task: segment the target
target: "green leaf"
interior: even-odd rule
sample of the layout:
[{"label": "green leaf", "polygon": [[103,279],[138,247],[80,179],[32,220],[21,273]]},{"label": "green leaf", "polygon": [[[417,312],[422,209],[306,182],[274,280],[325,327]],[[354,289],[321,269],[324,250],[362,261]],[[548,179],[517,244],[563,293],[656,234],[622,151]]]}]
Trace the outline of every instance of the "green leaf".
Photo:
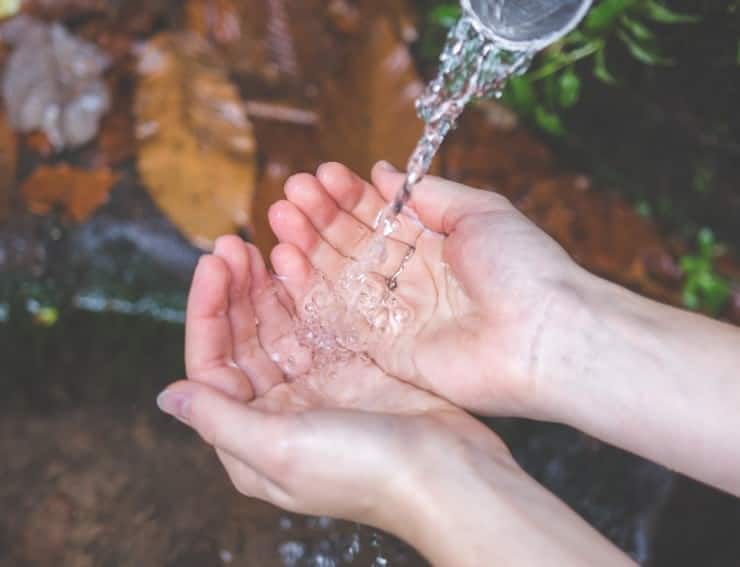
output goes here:
[{"label": "green leaf", "polygon": [[653,39],[654,35],[652,31],[640,21],[624,15],[621,20],[624,27],[633,35],[635,39],[642,41],[648,41]]},{"label": "green leaf", "polygon": [[711,229],[705,227],[700,230],[697,235],[697,242],[698,242],[701,254],[706,257],[711,258],[713,255],[715,244],[715,240],[713,232]]},{"label": "green leaf", "polygon": [[557,105],[559,84],[558,84],[555,75],[548,75],[543,79],[541,91],[544,98],[545,106],[550,109],[555,108]]},{"label": "green leaf", "polygon": [[35,313],[34,318],[34,322],[39,325],[45,327],[50,327],[54,326],[57,322],[59,318],[59,314],[58,310],[54,307],[50,307],[42,307]]},{"label": "green leaf", "polygon": [[730,296],[730,288],[728,282],[718,276],[713,275],[702,287],[703,304],[706,311],[711,315],[715,315],[719,314]]},{"label": "green leaf", "polygon": [[687,274],[693,274],[704,269],[704,263],[698,258],[694,256],[689,255],[687,256],[683,256],[680,261],[680,265],[683,272]]},{"label": "green leaf", "polygon": [[430,21],[436,24],[447,28],[452,27],[461,15],[461,9],[459,5],[455,4],[445,4],[434,7],[429,14]]},{"label": "green leaf", "polygon": [[531,116],[537,104],[537,98],[531,81],[524,75],[519,77],[514,77],[509,80],[505,94],[505,101],[518,113],[523,116]]},{"label": "green leaf", "polygon": [[699,21],[701,17],[694,15],[684,14],[673,11],[657,0],[648,0],[645,6],[646,14],[653,20],[660,23],[668,24],[691,23]]},{"label": "green leaf", "polygon": [[580,95],[581,82],[579,77],[571,68],[562,73],[558,79],[558,101],[561,107],[566,108],[571,108],[578,102]]},{"label": "green leaf", "polygon": [[603,0],[591,9],[584,22],[584,29],[588,32],[595,35],[599,35],[615,25],[620,17],[635,3],[635,0]]},{"label": "green leaf", "polygon": [[652,218],[652,208],[650,204],[647,200],[641,199],[634,204],[634,207],[637,214],[644,218]]},{"label": "green leaf", "polygon": [[667,58],[659,53],[654,47],[646,45],[636,40],[622,30],[619,30],[618,35],[634,58],[648,65],[654,66],[661,65],[670,65],[673,63],[671,59]]},{"label": "green leaf", "polygon": [[535,109],[535,122],[541,129],[550,134],[556,136],[560,136],[565,135],[566,131],[559,116],[555,113],[548,111],[542,106],[537,106]]},{"label": "green leaf", "polygon": [[683,291],[682,297],[684,306],[692,310],[697,310],[700,304],[699,297],[693,286],[686,286]]},{"label": "green leaf", "polygon": [[595,54],[593,72],[595,77],[604,83],[612,85],[617,83],[616,79],[607,68],[606,63],[605,49],[600,49]]},{"label": "green leaf", "polygon": [[710,193],[712,191],[716,173],[716,169],[712,162],[706,159],[701,159],[695,163],[692,181],[693,189],[699,193],[706,194]]}]

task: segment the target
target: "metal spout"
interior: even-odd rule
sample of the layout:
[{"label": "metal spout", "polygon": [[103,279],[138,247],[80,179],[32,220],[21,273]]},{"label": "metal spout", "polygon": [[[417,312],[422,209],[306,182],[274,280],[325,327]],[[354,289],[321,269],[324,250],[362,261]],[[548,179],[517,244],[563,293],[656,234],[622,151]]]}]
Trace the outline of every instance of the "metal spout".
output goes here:
[{"label": "metal spout", "polygon": [[465,15],[472,19],[483,35],[494,41],[503,48],[514,51],[539,51],[564,36],[578,25],[590,7],[592,0],[460,0]]}]

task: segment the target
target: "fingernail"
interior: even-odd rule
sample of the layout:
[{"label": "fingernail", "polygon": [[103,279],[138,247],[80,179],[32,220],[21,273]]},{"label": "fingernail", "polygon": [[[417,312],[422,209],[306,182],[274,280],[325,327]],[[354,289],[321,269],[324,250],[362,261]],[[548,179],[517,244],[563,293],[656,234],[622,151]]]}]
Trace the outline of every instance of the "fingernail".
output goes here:
[{"label": "fingernail", "polygon": [[378,165],[382,169],[389,172],[394,172],[394,173],[398,171],[390,162],[386,161],[380,161]]},{"label": "fingernail", "polygon": [[166,390],[158,395],[156,402],[160,410],[177,418],[185,422],[188,422],[189,413],[190,397],[189,395],[174,393]]}]

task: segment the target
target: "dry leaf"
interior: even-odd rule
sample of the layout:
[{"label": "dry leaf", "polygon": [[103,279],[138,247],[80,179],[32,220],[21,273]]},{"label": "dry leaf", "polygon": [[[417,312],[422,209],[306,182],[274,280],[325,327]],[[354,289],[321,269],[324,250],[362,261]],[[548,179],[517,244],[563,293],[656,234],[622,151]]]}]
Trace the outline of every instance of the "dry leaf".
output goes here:
[{"label": "dry leaf", "polygon": [[134,134],[133,102],[134,92],[128,66],[116,66],[108,78],[109,87],[114,94],[112,109],[101,122],[97,145],[99,152],[95,159],[98,165],[115,166],[134,158],[136,150],[136,142]]},{"label": "dry leaf", "polygon": [[343,70],[322,84],[322,124],[321,142],[324,154],[332,159],[343,162],[363,175],[368,175],[373,164],[380,159],[385,159],[400,167],[404,167],[422,131],[423,125],[416,115],[414,108],[415,99],[422,93],[423,86],[415,69],[411,55],[388,18],[379,17],[368,23],[364,33],[353,37],[350,42]]},{"label": "dry leaf", "polygon": [[26,148],[42,157],[46,158],[50,156],[54,153],[54,148],[47,135],[43,132],[38,130],[26,134],[23,138]]},{"label": "dry leaf", "polygon": [[116,177],[109,169],[105,168],[91,171],[73,167],[67,164],[55,166],[44,166],[37,169],[24,183],[21,190],[24,198],[30,211],[36,214],[43,215],[48,214],[56,207],[60,207],[67,217],[77,222],[82,222],[106,201]]},{"label": "dry leaf", "polygon": [[0,222],[8,217],[11,205],[11,191],[13,190],[15,183],[17,160],[17,141],[15,135],[7,122],[7,119],[4,113],[0,113]]},{"label": "dry leaf", "polygon": [[274,76],[276,72],[270,61],[267,44],[267,8],[265,0],[249,0],[238,3],[234,0],[188,0],[185,7],[188,28],[200,36],[209,39],[220,48],[230,68],[238,72],[243,72]]},{"label": "dry leaf", "polygon": [[213,49],[203,40],[192,34],[178,34],[164,33],[149,42],[141,54],[139,64],[140,79],[135,102],[137,136],[139,140],[138,161],[139,171],[155,202],[182,231],[197,245],[208,249],[217,237],[243,227],[248,223],[254,193],[256,168],[254,135],[235,87],[229,82],[224,65]]},{"label": "dry leaf", "polygon": [[98,14],[104,14],[108,8],[105,0],[24,0],[24,10],[36,16],[48,19],[58,20],[63,19],[71,19]]},{"label": "dry leaf", "polygon": [[262,78],[271,89],[282,82],[291,88],[285,90],[295,98],[304,98],[312,92],[310,85],[323,73],[333,60],[336,50],[331,48],[332,42],[327,23],[329,17],[325,0],[188,0],[186,7],[188,28],[218,45],[222,52],[229,68],[238,75],[255,75]]}]

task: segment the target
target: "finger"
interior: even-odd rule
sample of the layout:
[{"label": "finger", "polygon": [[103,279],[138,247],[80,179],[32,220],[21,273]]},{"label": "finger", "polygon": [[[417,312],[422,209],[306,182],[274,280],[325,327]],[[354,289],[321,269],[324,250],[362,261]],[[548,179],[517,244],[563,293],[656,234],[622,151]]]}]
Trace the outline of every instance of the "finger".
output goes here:
[{"label": "finger", "polygon": [[269,478],[280,478],[284,475],[291,452],[302,430],[297,424],[296,414],[281,414],[265,413],[226,396],[216,389],[190,381],[181,381],[170,386],[158,396],[157,402],[161,410],[172,415],[196,430],[205,442],[243,462],[258,473]]},{"label": "finger", "polygon": [[[316,178],[307,174],[301,174],[288,180],[285,188],[286,196],[304,214],[321,238],[345,257],[358,258],[367,248],[370,241],[375,235],[375,231],[365,225],[353,216],[339,208],[333,198]],[[398,267],[409,249],[409,245],[413,245],[421,229],[417,228],[413,234],[407,231],[408,244],[393,238],[386,239],[387,253],[386,266],[379,267],[378,271],[388,276]],[[368,191],[376,191],[368,183]]]},{"label": "finger", "polygon": [[213,253],[226,263],[231,273],[229,296],[228,318],[231,328],[233,360],[252,382],[256,392],[256,382],[261,382],[260,391],[267,385],[271,385],[282,381],[282,372],[272,361],[262,347],[259,340],[257,318],[252,302],[250,291],[251,282],[248,246],[237,236],[226,236],[217,239]]},{"label": "finger", "polygon": [[[475,189],[436,177],[428,175],[414,188],[409,205],[416,213],[423,224],[433,231],[450,234],[463,216],[490,212],[498,212],[512,208],[508,200],[499,194]],[[385,198],[391,200],[405,179],[405,174],[397,171],[385,162],[380,162],[373,168],[372,177],[374,183]]]},{"label": "finger", "polygon": [[[374,230],[379,214],[388,205],[388,201],[393,197],[384,198],[373,185],[365,181],[344,165],[337,163],[326,163],[321,166],[317,172],[318,181],[339,208],[356,219],[370,229]],[[407,244],[413,244],[424,227],[416,220],[404,214],[398,217],[399,225],[393,234],[393,238]],[[286,194],[288,189],[286,184]]]},{"label": "finger", "polygon": [[292,244],[304,252],[314,267],[330,277],[337,276],[348,260],[333,247],[323,240],[318,232],[305,215],[294,204],[287,201],[280,201],[271,207],[268,214],[271,226],[280,242]]},{"label": "finger", "polygon": [[246,400],[253,398],[252,388],[244,373],[233,363],[232,340],[230,324],[228,319],[230,274],[228,267],[223,260],[214,256],[208,255],[201,258],[195,272],[189,296],[187,309],[185,358],[187,374],[192,379],[212,386],[237,399]]},{"label": "finger", "polygon": [[300,306],[317,276],[307,257],[299,248],[291,244],[278,244],[271,253],[271,261],[276,273],[290,295],[296,306]]},{"label": "finger", "polygon": [[[283,282],[273,280],[267,272],[264,260],[256,247],[248,243],[247,248],[250,260],[250,272],[253,282],[251,296],[257,320],[259,321],[258,334],[262,347],[273,362],[290,378],[306,373],[311,366],[312,357],[308,348],[299,342],[296,333],[296,322],[291,310],[286,304]],[[255,383],[258,395],[263,395],[279,382],[263,380]]]}]

